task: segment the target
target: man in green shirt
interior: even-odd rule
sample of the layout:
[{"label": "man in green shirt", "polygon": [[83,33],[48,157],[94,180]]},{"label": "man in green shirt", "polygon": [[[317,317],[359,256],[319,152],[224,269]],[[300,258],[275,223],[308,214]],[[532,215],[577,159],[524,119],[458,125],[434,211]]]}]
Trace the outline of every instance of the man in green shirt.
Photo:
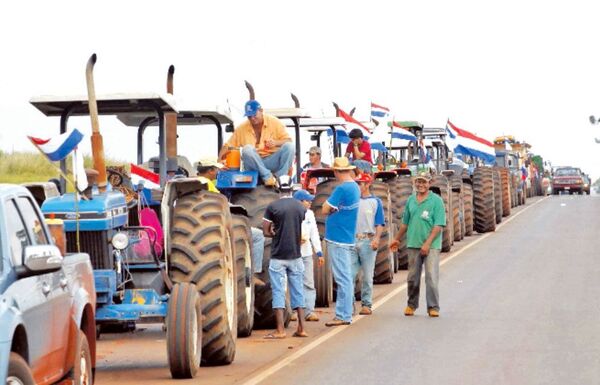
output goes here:
[{"label": "man in green shirt", "polygon": [[446,224],[446,219],[444,205],[442,198],[436,194],[429,191],[431,175],[427,172],[422,170],[415,178],[415,193],[409,197],[404,213],[403,222],[395,238],[390,244],[390,248],[394,251],[398,249],[399,241],[406,233],[408,254],[408,275],[407,279],[408,293],[408,304],[404,312],[405,316],[412,316],[418,307],[419,302],[420,280],[423,263],[425,267],[426,297],[429,317],[439,317],[439,295],[438,291],[439,269],[439,262],[442,239],[442,229]]}]

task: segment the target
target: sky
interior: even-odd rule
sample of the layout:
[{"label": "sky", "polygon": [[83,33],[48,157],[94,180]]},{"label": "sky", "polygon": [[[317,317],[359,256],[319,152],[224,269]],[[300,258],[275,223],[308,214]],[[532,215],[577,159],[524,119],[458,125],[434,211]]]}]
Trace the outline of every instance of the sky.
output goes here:
[{"label": "sky", "polygon": [[[251,81],[264,108],[293,106],[289,94],[293,92],[313,115],[334,115],[332,100],[347,110],[356,107],[356,118],[367,120],[371,101],[390,108],[397,120],[417,120],[429,127],[443,127],[448,118],[459,127],[490,140],[499,135],[512,135],[533,145],[531,151],[558,165],[579,166],[595,180],[600,177],[600,145],[593,140],[600,137],[600,126],[589,124],[589,115],[600,116],[600,22],[600,4],[596,1],[388,1],[195,1],[20,1],[0,4],[0,118],[0,149],[4,151],[35,151],[25,136],[49,137],[58,133],[58,118],[48,118],[28,103],[32,97],[42,95],[86,95],[85,66],[90,55],[96,52],[95,83],[97,95],[120,92],[164,92],[168,65],[175,65],[175,95],[178,105],[201,109],[229,105],[237,121],[243,120],[241,110],[248,97],[243,81]],[[107,157],[127,162],[135,160],[135,131],[109,116],[99,120]],[[216,155],[216,130],[187,128],[180,135],[181,151],[193,161]],[[90,118],[71,118],[69,126],[91,134]],[[153,140],[147,139],[148,154],[156,149]],[[82,145],[84,152],[92,152],[89,142]]]}]

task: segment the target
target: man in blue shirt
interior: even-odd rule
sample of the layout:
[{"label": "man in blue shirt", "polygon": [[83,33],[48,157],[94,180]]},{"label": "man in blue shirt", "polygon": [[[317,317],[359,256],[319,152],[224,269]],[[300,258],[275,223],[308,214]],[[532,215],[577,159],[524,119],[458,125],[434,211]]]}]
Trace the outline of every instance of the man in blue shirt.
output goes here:
[{"label": "man in blue shirt", "polygon": [[322,213],[327,216],[325,227],[325,237],[328,254],[331,261],[334,278],[337,284],[336,315],[332,321],[327,322],[326,326],[350,325],[352,318],[354,288],[351,267],[351,256],[355,243],[355,236],[360,196],[360,191],[353,178],[355,166],[351,165],[346,157],[339,157],[334,160],[333,166],[335,177],[340,183],[325,202],[323,206]]},{"label": "man in blue shirt", "polygon": [[385,225],[385,219],[382,201],[371,194],[370,189],[373,179],[368,173],[362,173],[356,179],[360,189],[361,195],[358,214],[355,239],[356,245],[353,250],[351,258],[352,262],[352,275],[355,279],[360,269],[362,270],[361,307],[359,314],[364,315],[371,315],[373,283],[373,278],[377,253],[381,236]]}]

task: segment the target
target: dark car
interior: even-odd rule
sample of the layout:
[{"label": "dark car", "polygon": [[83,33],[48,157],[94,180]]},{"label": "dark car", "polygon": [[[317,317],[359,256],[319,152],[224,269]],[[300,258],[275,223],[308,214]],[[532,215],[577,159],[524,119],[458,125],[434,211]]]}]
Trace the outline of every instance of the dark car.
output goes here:
[{"label": "dark car", "polygon": [[552,190],[553,194],[558,194],[562,192],[567,192],[571,194],[576,193],[582,194],[584,190],[584,181],[583,176],[579,168],[573,167],[560,167],[555,169],[552,181]]},{"label": "dark car", "polygon": [[93,380],[93,369],[95,365],[95,293],[92,266],[88,255],[83,253],[63,255],[55,244],[38,206],[32,195],[25,187],[0,183],[0,384],[51,384],[60,381],[75,384],[91,384]]}]

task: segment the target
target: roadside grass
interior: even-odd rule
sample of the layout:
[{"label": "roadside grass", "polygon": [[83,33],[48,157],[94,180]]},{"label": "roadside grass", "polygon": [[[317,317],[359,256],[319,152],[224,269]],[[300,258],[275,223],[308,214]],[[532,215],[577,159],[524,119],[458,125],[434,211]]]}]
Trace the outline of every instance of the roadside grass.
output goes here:
[{"label": "roadside grass", "polygon": [[[45,182],[52,178],[59,178],[59,174],[55,167],[41,154],[36,152],[14,152],[10,153],[0,151],[0,183],[6,183],[19,184],[29,182]],[[128,162],[109,159],[105,159],[107,165],[128,165]],[[90,156],[84,156],[84,163],[86,168],[92,167],[92,160]],[[67,159],[67,174],[72,176],[71,167],[71,160],[69,156]],[[53,162],[56,167],[60,166],[60,162]]]}]

